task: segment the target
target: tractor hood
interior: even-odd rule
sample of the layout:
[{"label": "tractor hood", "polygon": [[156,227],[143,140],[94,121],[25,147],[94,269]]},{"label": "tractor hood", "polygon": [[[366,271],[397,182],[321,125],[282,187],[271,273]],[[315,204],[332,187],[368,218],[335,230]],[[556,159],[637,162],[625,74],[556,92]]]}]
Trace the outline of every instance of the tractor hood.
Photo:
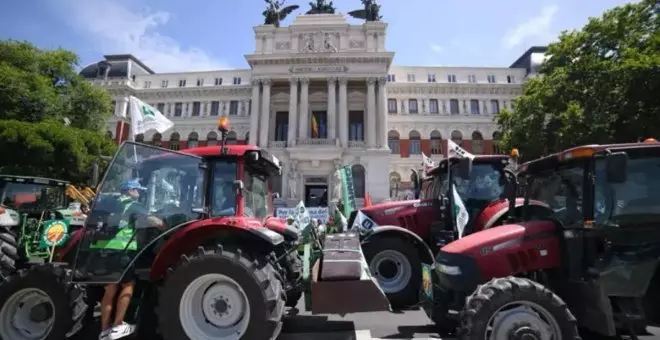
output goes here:
[{"label": "tractor hood", "polygon": [[4,207],[5,206],[0,206],[0,227],[6,227],[10,228],[18,226],[20,223],[20,215],[14,210],[9,209]]},{"label": "tractor hood", "polygon": [[402,227],[411,231],[423,238],[427,237],[429,233],[429,225],[438,218],[436,210],[433,206],[433,200],[418,200],[412,200],[389,202],[385,202],[360,209],[353,220],[349,221],[351,229],[358,228],[362,234],[375,226],[385,226],[389,225]]}]

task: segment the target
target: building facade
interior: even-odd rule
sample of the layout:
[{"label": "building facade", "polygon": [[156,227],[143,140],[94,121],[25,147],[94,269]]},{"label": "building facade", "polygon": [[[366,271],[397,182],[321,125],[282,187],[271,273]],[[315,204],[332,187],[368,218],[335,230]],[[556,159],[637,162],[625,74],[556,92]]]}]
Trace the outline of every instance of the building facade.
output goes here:
[{"label": "building facade", "polygon": [[108,135],[120,141],[128,138],[128,128],[121,123],[127,95],[133,95],[152,105],[174,122],[174,127],[164,134],[152,133],[135,137],[139,141],[178,150],[203,145],[216,145],[218,141],[216,122],[219,116],[228,115],[233,126],[228,138],[229,143],[247,143],[259,145],[278,157],[284,165],[282,177],[273,180],[272,186],[281,193],[282,203],[290,206],[303,199],[310,206],[327,204],[337,197],[335,170],[343,166],[352,166],[359,205],[367,191],[374,201],[401,198],[409,187],[410,170],[420,168],[422,152],[438,161],[445,153],[447,139],[452,139],[474,154],[496,152],[493,141],[499,137],[494,119],[501,109],[510,108],[514,98],[521,93],[521,84],[530,73],[525,66],[493,68],[429,67],[392,67],[394,52],[385,49],[387,23],[371,21],[361,25],[350,25],[342,14],[299,15],[289,27],[255,26],[255,50],[245,56],[250,69],[176,73],[156,73],[132,55],[113,55],[83,69],[81,74],[109,91],[114,100],[115,114],[108,124]]}]

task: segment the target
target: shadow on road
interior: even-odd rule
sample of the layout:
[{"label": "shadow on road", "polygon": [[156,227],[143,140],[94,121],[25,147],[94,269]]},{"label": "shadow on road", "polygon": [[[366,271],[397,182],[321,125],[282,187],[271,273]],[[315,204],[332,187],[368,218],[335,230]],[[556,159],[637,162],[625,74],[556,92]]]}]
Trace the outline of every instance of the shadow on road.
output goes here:
[{"label": "shadow on road", "polygon": [[355,329],[354,321],[339,321],[329,320],[329,316],[318,315],[320,316],[308,315],[298,315],[298,310],[294,308],[289,311],[289,312],[283,324],[282,333],[301,333],[332,332],[337,332],[354,331]]},{"label": "shadow on road", "polygon": [[433,325],[409,325],[407,326],[401,326],[397,327],[397,333],[379,337],[382,339],[410,339],[415,338],[415,335],[422,334],[426,336],[430,335],[434,338],[442,339],[454,337],[454,334],[438,334],[436,327]]}]

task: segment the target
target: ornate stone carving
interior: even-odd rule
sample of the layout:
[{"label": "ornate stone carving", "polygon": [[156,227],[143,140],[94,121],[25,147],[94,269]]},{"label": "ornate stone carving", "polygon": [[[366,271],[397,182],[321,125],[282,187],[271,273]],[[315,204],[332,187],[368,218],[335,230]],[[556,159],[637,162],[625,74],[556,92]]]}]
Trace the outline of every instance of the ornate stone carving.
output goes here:
[{"label": "ornate stone carving", "polygon": [[348,81],[348,78],[343,77],[339,77],[341,78],[338,78],[338,81],[340,85],[347,85]]},{"label": "ornate stone carving", "polygon": [[291,45],[290,42],[276,42],[276,49],[279,50],[287,50],[291,49]]},{"label": "ornate stone carving", "polygon": [[270,78],[265,78],[263,79],[262,80],[262,84],[265,86],[270,86],[272,82]]},{"label": "ornate stone carving", "polygon": [[387,79],[388,81],[387,77],[379,77],[377,81],[378,81],[379,84],[385,86],[387,83]]},{"label": "ornate stone carving", "polygon": [[334,86],[337,82],[338,78],[336,77],[329,77],[328,79],[327,77],[328,86]]},{"label": "ornate stone carving", "polygon": [[349,45],[350,48],[355,49],[364,48],[365,46],[365,42],[361,40],[350,40]]},{"label": "ornate stone carving", "polygon": [[369,77],[368,79],[367,77],[367,84],[370,85],[375,85],[376,81],[377,83],[377,78],[373,77]]},{"label": "ornate stone carving", "polygon": [[300,77],[302,78],[299,78],[299,80],[301,84],[305,84],[305,85],[309,84],[309,80],[310,82],[309,78],[304,77]]},{"label": "ornate stone carving", "polygon": [[304,53],[315,53],[334,52],[338,52],[336,47],[339,40],[339,34],[335,32],[324,32],[320,31],[318,32],[310,33],[306,33],[302,35],[302,42],[300,51]]},{"label": "ornate stone carving", "polygon": [[256,86],[260,85],[261,81],[259,78],[255,78],[251,79],[251,85],[258,85]]}]

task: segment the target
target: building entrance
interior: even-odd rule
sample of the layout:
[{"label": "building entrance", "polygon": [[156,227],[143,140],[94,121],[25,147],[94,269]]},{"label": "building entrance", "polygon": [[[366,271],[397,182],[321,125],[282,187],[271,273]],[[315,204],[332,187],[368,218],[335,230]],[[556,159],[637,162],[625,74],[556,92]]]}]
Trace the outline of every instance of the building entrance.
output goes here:
[{"label": "building entrance", "polygon": [[304,202],[306,207],[327,207],[328,203],[328,186],[319,184],[305,184],[305,198]]}]

